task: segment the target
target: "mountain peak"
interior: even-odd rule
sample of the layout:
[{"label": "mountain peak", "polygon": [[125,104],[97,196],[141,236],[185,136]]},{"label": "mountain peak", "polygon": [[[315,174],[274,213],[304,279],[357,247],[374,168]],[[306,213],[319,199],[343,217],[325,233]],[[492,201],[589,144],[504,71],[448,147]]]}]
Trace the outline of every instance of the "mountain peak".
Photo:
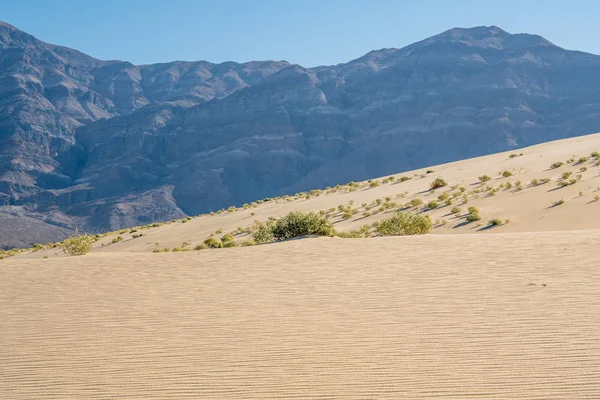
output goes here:
[{"label": "mountain peak", "polygon": [[453,43],[460,42],[476,48],[494,48],[499,49],[511,47],[515,48],[537,46],[554,46],[550,41],[538,35],[524,34],[512,34],[496,26],[476,26],[478,27],[466,28],[456,27],[434,36],[416,44],[428,45],[434,43],[440,43],[449,42]]}]

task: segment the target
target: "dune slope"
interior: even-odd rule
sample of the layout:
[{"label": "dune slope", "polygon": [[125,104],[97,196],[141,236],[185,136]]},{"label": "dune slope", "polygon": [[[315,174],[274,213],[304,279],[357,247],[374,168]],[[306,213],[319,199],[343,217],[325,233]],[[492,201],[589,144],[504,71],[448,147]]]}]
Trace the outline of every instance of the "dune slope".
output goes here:
[{"label": "dune slope", "polygon": [[0,269],[0,396],[9,399],[123,398],[136,399],[258,399],[273,398],[366,399],[595,399],[600,398],[600,271],[596,265],[600,254],[600,230],[537,233],[441,235],[397,238],[349,239],[328,238],[300,240],[270,245],[210,251],[160,254],[93,253],[83,257],[39,260],[7,259]]}]

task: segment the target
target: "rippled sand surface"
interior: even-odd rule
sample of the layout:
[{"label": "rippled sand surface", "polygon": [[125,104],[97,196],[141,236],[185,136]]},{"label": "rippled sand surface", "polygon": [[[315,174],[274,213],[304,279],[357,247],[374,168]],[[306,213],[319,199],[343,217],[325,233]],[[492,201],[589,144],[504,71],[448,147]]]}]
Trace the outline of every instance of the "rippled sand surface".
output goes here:
[{"label": "rippled sand surface", "polygon": [[0,263],[0,399],[336,399],[600,399],[600,230],[567,232],[472,235],[437,235],[403,238],[357,239],[307,239],[272,245],[187,253],[152,254],[107,252],[72,258],[7,260]]}]

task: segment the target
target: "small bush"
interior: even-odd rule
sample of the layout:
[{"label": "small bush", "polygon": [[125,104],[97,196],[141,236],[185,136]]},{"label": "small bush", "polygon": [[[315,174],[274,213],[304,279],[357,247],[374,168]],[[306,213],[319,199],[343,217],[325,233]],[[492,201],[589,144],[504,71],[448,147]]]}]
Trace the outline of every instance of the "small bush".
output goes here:
[{"label": "small bush", "polygon": [[430,174],[436,172],[434,170],[430,169],[425,172],[428,174]]},{"label": "small bush", "polygon": [[584,163],[588,161],[588,157],[581,157],[580,159],[579,157],[578,164]]},{"label": "small bush", "polygon": [[499,226],[503,224],[502,220],[498,218],[494,218],[488,221],[488,226]]},{"label": "small bush", "polygon": [[502,172],[502,176],[505,177],[509,177],[513,175],[512,172],[511,172],[507,170],[506,170]]},{"label": "small bush", "polygon": [[92,236],[86,235],[81,235],[79,236],[73,236],[66,239],[62,242],[62,249],[64,253],[70,256],[74,256],[85,255],[91,250],[94,239]]},{"label": "small bush", "polygon": [[203,244],[196,245],[193,249],[197,251],[207,249],[208,247],[207,245],[203,243]]},{"label": "small bush", "polygon": [[449,199],[450,195],[447,193],[443,193],[438,196],[438,200],[440,201],[444,201],[448,199]]},{"label": "small bush", "polygon": [[411,207],[418,207],[423,204],[423,202],[422,200],[418,198],[414,198],[407,204]]},{"label": "small bush", "polygon": [[596,151],[595,151],[591,153],[591,157],[598,158],[600,158],[600,153]]},{"label": "small bush", "polygon": [[399,178],[400,183],[401,182],[404,182],[412,179],[412,178],[407,176],[403,176]]},{"label": "small bush", "polygon": [[112,243],[117,243],[123,240],[123,237],[122,236],[119,236],[115,237],[112,241]]},{"label": "small bush", "polygon": [[241,244],[242,247],[246,247],[253,246],[256,244],[253,239],[248,239],[244,241]]},{"label": "small bush", "polygon": [[429,209],[435,209],[439,207],[439,203],[436,201],[431,201],[427,203],[426,208]]},{"label": "small bush", "polygon": [[229,248],[236,247],[239,245],[233,240],[231,241],[222,242],[222,247],[225,248]]},{"label": "small bush", "polygon": [[440,188],[448,185],[447,184],[442,178],[437,178],[432,182],[430,184],[430,189],[433,189]]},{"label": "small bush", "polygon": [[234,236],[230,234],[227,234],[220,238],[222,243],[230,242],[234,240]]},{"label": "small bush", "polygon": [[560,199],[560,200],[554,202],[553,205],[553,206],[557,206],[561,205],[565,203],[565,200],[564,199]]},{"label": "small bush", "polygon": [[210,237],[204,241],[204,246],[205,244],[207,248],[220,248],[223,246],[222,242],[221,242],[216,239],[212,237]]},{"label": "small bush", "polygon": [[559,161],[552,163],[550,167],[550,169],[556,169],[564,165],[564,163],[560,161]]},{"label": "small bush", "polygon": [[492,178],[487,175],[483,175],[477,178],[479,179],[479,180],[482,184],[490,180],[492,180],[490,179]]},{"label": "small bush", "polygon": [[466,220],[469,222],[477,221],[481,220],[481,216],[480,216],[479,212],[471,212],[467,215]]},{"label": "small bush", "polygon": [[572,174],[572,172],[564,172],[562,175],[562,179],[568,179]]},{"label": "small bush", "polygon": [[399,212],[391,217],[381,220],[379,224],[375,227],[375,231],[380,235],[385,236],[393,236],[416,235],[425,234],[430,232],[432,228],[432,222],[429,216],[425,216],[417,214]]},{"label": "small bush", "polygon": [[455,214],[459,214],[461,212],[461,208],[457,206],[456,206],[451,209],[451,213]]},{"label": "small bush", "polygon": [[262,244],[271,242],[275,240],[272,231],[272,224],[274,224],[270,221],[267,223],[259,223],[256,228],[256,229],[253,233],[253,241],[257,244]]},{"label": "small bush", "polygon": [[310,235],[331,236],[335,233],[333,226],[328,219],[313,213],[306,213],[298,211],[288,213],[287,215],[276,220],[271,230],[273,237],[277,240],[283,240],[300,236]]}]

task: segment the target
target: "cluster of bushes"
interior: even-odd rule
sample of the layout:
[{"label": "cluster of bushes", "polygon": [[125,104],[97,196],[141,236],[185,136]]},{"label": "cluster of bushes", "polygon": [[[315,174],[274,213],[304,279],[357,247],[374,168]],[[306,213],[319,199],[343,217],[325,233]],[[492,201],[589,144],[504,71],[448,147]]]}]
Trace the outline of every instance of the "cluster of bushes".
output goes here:
[{"label": "cluster of bushes", "polygon": [[417,214],[399,212],[394,215],[380,221],[375,227],[376,233],[382,236],[392,236],[419,235],[429,233],[432,228],[432,222],[429,216]]},{"label": "cluster of bushes", "polygon": [[62,249],[64,253],[71,256],[75,256],[84,255],[88,253],[91,249],[94,241],[94,237],[87,235],[82,235],[78,236],[72,236],[66,239],[62,243]]}]

